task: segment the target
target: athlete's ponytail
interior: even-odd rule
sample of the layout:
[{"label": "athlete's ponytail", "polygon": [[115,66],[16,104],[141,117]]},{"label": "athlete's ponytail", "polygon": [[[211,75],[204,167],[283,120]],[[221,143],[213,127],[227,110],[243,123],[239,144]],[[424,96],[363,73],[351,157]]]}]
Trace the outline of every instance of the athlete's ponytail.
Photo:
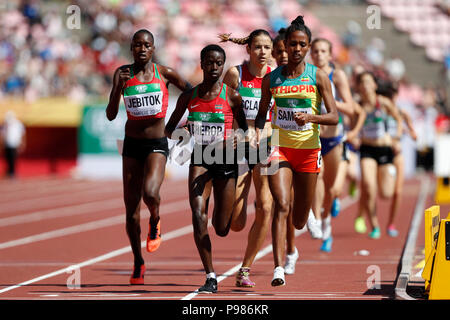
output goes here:
[{"label": "athlete's ponytail", "polygon": [[311,33],[310,29],[306,26],[304,21],[303,16],[297,16],[297,18],[292,21],[290,26],[287,28],[285,38],[286,36],[286,40],[293,32],[298,31],[302,31],[306,33],[308,37],[309,42],[311,42]]},{"label": "athlete's ponytail", "polygon": [[219,42],[225,42],[229,41],[238,44],[251,46],[252,43],[255,37],[260,35],[262,34],[267,36],[271,39],[270,33],[263,29],[258,29],[253,31],[252,31],[249,36],[242,38],[231,38],[231,33],[227,33],[219,34],[218,37],[222,40]]}]

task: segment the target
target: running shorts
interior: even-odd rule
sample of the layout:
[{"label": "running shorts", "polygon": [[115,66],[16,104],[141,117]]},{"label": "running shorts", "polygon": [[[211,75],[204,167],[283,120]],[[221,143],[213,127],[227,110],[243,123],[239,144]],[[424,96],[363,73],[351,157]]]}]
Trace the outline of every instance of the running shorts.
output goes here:
[{"label": "running shorts", "polygon": [[269,157],[269,161],[277,160],[281,162],[283,161],[287,161],[295,172],[314,173],[319,173],[320,171],[322,161],[321,150],[320,148],[312,149],[297,149],[277,146],[272,148],[271,156]]},{"label": "running shorts", "polygon": [[154,139],[137,138],[125,136],[123,147],[122,156],[124,156],[142,160],[146,158],[151,153],[160,153],[168,157],[169,153],[168,142],[167,137],[165,137]]},{"label": "running shorts", "polygon": [[389,146],[377,146],[361,145],[360,148],[360,155],[361,159],[364,158],[371,158],[375,160],[376,160],[377,164],[380,165],[389,164],[393,163],[393,160],[394,156],[392,148]]},{"label": "running shorts", "polygon": [[[211,177],[221,179],[238,178],[238,167],[236,151],[233,149],[233,156],[227,159],[225,150],[223,150],[223,158],[219,159],[219,161],[205,161],[204,157],[205,155],[204,151],[207,145],[203,145],[195,144],[194,149],[191,155],[191,160],[190,167],[196,166],[200,166],[206,168]],[[202,155],[200,161],[195,157],[196,152],[202,152]],[[215,157],[214,149],[212,152],[208,153],[211,157]]]}]

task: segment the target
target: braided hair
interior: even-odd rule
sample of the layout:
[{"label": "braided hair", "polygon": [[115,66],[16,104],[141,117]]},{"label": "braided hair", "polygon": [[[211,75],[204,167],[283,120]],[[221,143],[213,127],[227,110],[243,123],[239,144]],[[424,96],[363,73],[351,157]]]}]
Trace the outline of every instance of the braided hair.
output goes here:
[{"label": "braided hair", "polygon": [[308,37],[308,40],[311,44],[311,37],[312,37],[310,29],[306,26],[304,21],[303,16],[297,16],[297,18],[291,22],[291,24],[286,30],[285,36],[286,40],[292,33],[296,31],[300,31],[305,32]]},{"label": "braided hair", "polygon": [[229,41],[238,44],[243,45],[247,45],[250,47],[255,37],[259,36],[260,35],[265,35],[272,39],[270,35],[266,30],[262,29],[258,29],[253,31],[252,31],[249,36],[242,38],[231,38],[231,33],[227,33],[219,34],[218,37],[222,40],[219,42],[225,42]]}]

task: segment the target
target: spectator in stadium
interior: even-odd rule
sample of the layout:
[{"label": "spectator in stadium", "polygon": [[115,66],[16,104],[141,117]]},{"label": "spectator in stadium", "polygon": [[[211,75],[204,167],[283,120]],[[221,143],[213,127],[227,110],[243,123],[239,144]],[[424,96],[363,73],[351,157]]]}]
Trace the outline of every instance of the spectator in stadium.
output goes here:
[{"label": "spectator in stadium", "polygon": [[5,159],[7,164],[7,176],[13,179],[16,175],[16,164],[18,155],[24,151],[25,147],[25,136],[26,138],[25,128],[21,121],[18,119],[13,111],[8,111],[5,115],[4,123],[2,127],[1,134],[1,143],[3,148],[4,154]]}]

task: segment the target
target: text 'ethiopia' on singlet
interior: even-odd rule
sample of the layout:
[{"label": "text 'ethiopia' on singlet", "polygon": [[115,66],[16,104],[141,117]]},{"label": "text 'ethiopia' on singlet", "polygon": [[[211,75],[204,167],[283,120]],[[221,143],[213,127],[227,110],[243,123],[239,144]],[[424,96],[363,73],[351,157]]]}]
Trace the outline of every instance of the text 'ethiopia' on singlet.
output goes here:
[{"label": "text 'ethiopia' on singlet", "polygon": [[[255,120],[258,113],[261,94],[262,76],[261,78],[253,76],[250,72],[246,63],[236,66],[239,72],[239,85],[238,90],[242,98],[244,112],[247,120]],[[273,104],[273,100],[272,100],[266,120],[271,122],[271,111]],[[267,66],[266,74],[271,72],[270,66]]]},{"label": "text 'ethiopia' on singlet", "polygon": [[320,148],[319,129],[319,124],[308,123],[303,126],[299,126],[296,122],[294,118],[295,113],[300,112],[317,115],[320,115],[320,107],[322,98],[316,85],[316,77],[317,67],[306,62],[305,69],[302,75],[294,79],[288,79],[282,74],[282,70],[287,66],[281,66],[270,73],[270,88],[272,95],[275,100],[272,124],[272,129],[278,129],[279,135],[279,146],[284,147],[298,149],[311,149]]},{"label": "text 'ethiopia' on singlet", "polygon": [[232,130],[233,116],[232,110],[227,99],[227,86],[223,83],[221,90],[217,97],[211,100],[205,100],[198,97],[198,85],[193,89],[193,93],[188,104],[188,109],[189,113],[188,118],[188,125],[190,133],[194,136],[194,140],[196,144],[207,145],[220,140],[228,138]]},{"label": "text 'ethiopia' on singlet", "polygon": [[123,90],[123,96],[128,118],[134,120],[157,118],[164,118],[166,114],[168,103],[168,91],[164,81],[163,82],[155,62],[153,64],[154,75],[152,81],[148,82],[140,82],[133,73],[133,65],[130,66],[131,72],[131,78],[127,81]]}]

